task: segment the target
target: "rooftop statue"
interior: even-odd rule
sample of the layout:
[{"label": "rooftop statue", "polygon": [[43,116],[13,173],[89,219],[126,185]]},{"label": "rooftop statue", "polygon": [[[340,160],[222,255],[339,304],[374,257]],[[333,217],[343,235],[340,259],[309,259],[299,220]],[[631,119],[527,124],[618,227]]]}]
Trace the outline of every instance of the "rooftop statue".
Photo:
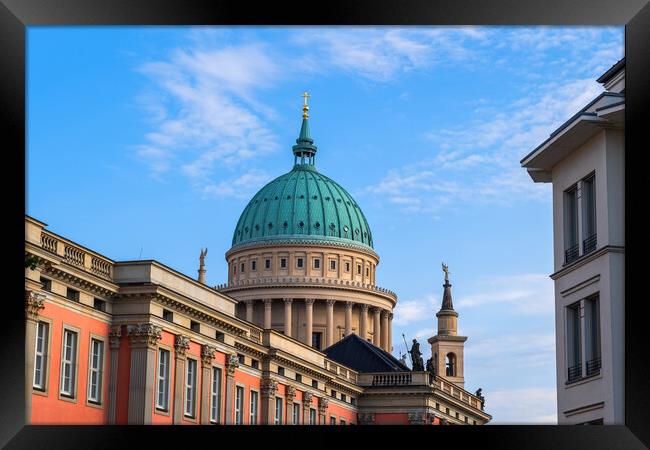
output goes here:
[{"label": "rooftop statue", "polygon": [[448,266],[443,262],[442,265],[442,270],[445,274],[445,282],[448,282],[449,280],[448,276],[449,274]]},{"label": "rooftop statue", "polygon": [[412,366],[412,371],[424,371],[424,362],[419,348],[420,344],[418,343],[416,339],[413,339],[413,343],[410,351],[408,352],[411,354]]}]

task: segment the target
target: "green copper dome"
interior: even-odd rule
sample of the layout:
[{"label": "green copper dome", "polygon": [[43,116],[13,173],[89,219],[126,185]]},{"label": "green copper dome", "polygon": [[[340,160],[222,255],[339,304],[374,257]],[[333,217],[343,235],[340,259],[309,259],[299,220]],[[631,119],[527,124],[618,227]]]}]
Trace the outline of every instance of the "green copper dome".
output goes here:
[{"label": "green copper dome", "polygon": [[292,170],[268,183],[252,198],[240,216],[232,240],[233,247],[241,245],[266,242],[283,241],[313,242],[322,244],[349,245],[372,249],[372,235],[367,220],[356,202],[348,192],[333,180],[317,171],[315,167],[315,156],[317,149],[310,135],[308,120],[305,113],[297,145],[293,146],[294,166]]}]

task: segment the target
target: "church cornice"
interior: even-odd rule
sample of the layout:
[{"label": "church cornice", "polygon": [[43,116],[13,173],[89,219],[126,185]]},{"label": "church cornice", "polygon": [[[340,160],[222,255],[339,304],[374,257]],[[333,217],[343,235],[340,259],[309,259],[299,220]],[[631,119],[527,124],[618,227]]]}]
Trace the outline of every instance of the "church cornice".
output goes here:
[{"label": "church cornice", "polygon": [[285,236],[279,236],[261,237],[254,241],[235,245],[230,248],[226,253],[226,260],[233,254],[243,250],[247,250],[259,247],[278,246],[290,246],[295,245],[321,247],[345,248],[363,252],[371,255],[379,261],[379,256],[373,249],[368,246],[341,239],[324,236],[317,238],[310,238],[299,235],[291,235],[291,237]]}]

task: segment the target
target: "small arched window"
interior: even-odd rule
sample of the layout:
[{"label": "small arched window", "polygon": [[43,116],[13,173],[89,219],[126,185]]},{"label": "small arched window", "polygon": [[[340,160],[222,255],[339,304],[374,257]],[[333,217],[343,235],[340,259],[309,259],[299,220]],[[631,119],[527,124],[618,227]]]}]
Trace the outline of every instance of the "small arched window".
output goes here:
[{"label": "small arched window", "polygon": [[457,371],[456,368],[456,355],[453,353],[448,353],[446,357],[446,376],[448,376],[452,377],[456,376]]}]

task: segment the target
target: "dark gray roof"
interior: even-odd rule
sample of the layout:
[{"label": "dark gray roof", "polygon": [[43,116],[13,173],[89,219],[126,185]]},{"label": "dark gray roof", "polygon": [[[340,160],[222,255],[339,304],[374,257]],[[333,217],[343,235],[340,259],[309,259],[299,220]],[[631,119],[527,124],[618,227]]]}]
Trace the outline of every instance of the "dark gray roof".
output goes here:
[{"label": "dark gray roof", "polygon": [[377,372],[405,372],[411,370],[389,353],[360,338],[360,337],[353,333],[327,348],[323,351],[329,359],[346,366],[360,373]]},{"label": "dark gray roof", "polygon": [[600,83],[605,83],[608,81],[625,66],[625,57],[624,57],[618,61],[603,74],[596,81]]},{"label": "dark gray roof", "polygon": [[444,288],[442,305],[441,310],[449,310],[454,311],[451,292],[451,285],[447,280],[443,286]]}]

